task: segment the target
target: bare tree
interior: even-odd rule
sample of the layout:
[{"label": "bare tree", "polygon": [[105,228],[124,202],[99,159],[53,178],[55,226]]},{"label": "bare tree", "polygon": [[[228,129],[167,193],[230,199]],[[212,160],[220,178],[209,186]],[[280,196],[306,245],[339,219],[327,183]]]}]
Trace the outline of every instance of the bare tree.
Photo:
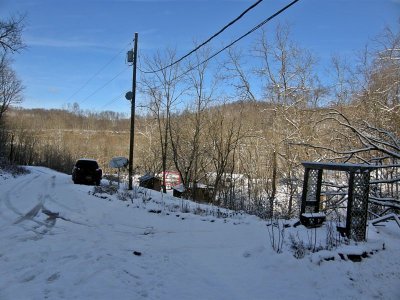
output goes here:
[{"label": "bare tree", "polygon": [[350,69],[343,59],[334,56],[332,67],[336,76],[333,92],[335,108],[321,112],[320,120],[316,124],[313,130],[320,133],[319,139],[307,141],[302,140],[299,144],[306,145],[318,152],[321,158],[343,161],[364,162],[369,163],[371,159],[378,157],[389,157],[397,160],[399,155],[400,110],[400,32],[386,27],[383,32],[367,46],[363,50],[359,57],[358,64],[354,70]]},{"label": "bare tree", "polygon": [[[273,104],[271,118],[269,128],[265,128],[264,137],[268,141],[271,155],[271,173],[269,202],[271,217],[273,214],[278,182],[284,174],[293,178],[294,163],[292,151],[289,145],[291,141],[303,138],[304,134],[311,134],[304,130],[309,122],[303,112],[308,109],[317,107],[320,99],[326,92],[321,85],[315,72],[316,59],[311,53],[295,44],[290,38],[290,29],[288,25],[278,25],[271,40],[264,31],[254,50],[256,55],[261,61],[260,67],[256,68],[255,72],[264,83],[264,98]],[[289,214],[292,210],[292,205],[290,201]]]},{"label": "bare tree", "polygon": [[[335,137],[337,146],[335,148],[332,144],[329,146],[308,144],[306,143],[299,143],[315,149],[319,149],[333,153],[336,155],[335,159],[340,159],[344,161],[355,161],[368,162],[373,158],[377,156],[385,156],[400,159],[400,139],[393,133],[384,129],[376,127],[365,120],[353,120],[342,112],[334,109],[325,114],[319,124],[334,123],[339,126],[330,126],[331,135]],[[338,139],[345,139],[344,143],[338,143]]]},{"label": "bare tree", "polygon": [[154,117],[157,121],[158,133],[160,143],[163,180],[163,192],[166,193],[166,175],[168,160],[168,156],[170,145],[170,120],[174,110],[185,90],[184,88],[180,88],[181,81],[179,81],[178,73],[180,70],[179,63],[167,68],[163,68],[171,63],[176,57],[175,51],[171,50],[167,50],[165,58],[159,52],[151,59],[145,60],[146,66],[153,72],[148,75],[143,76],[141,88],[143,93],[149,97],[149,108]]},{"label": "bare tree", "polygon": [[333,82],[334,82],[330,88],[331,94],[333,98],[331,101],[333,105],[346,105],[350,103],[355,94],[356,83],[354,78],[355,76],[354,72],[345,58],[343,58],[338,55],[333,55],[331,59],[331,67],[329,72],[333,78]]},{"label": "bare tree", "polygon": [[[207,80],[208,76],[208,63],[199,64],[203,59],[208,56],[209,49],[206,49],[200,52],[197,52],[193,62],[189,62],[187,69],[192,69],[186,76],[187,89],[187,96],[192,102],[187,105],[187,109],[177,118],[171,119],[170,134],[173,159],[176,168],[180,174],[185,187],[188,188],[190,183],[194,183],[191,189],[193,199],[195,200],[197,184],[204,175],[200,173],[200,166],[203,165],[200,161],[204,158],[204,153],[202,143],[207,143],[204,139],[206,128],[206,111],[213,100],[213,96],[217,82],[214,80]],[[193,70],[192,63],[196,66]]]},{"label": "bare tree", "polygon": [[273,103],[278,105],[302,107],[313,107],[320,96],[321,88],[318,83],[319,82],[314,71],[314,67],[316,64],[316,59],[309,51],[301,48],[290,39],[290,27],[287,25],[278,25],[276,29],[274,38],[270,40],[264,31],[254,50],[256,56],[261,59],[262,65],[256,69],[257,73],[264,82],[264,98]]},{"label": "bare tree", "polygon": [[15,72],[11,67],[11,59],[7,58],[7,53],[9,52],[13,53],[25,47],[25,46],[22,40],[22,32],[24,28],[24,16],[13,16],[6,20],[0,20],[0,97],[0,122],[3,115],[11,104],[19,104],[22,100],[22,93],[23,87],[21,82],[17,77]]},{"label": "bare tree", "polygon": [[213,168],[214,177],[213,180],[213,186],[214,184],[212,199],[218,203],[219,201],[216,196],[221,191],[222,181],[225,173],[231,171],[234,166],[232,161],[241,141],[245,136],[242,119],[242,114],[241,110],[236,116],[225,111],[224,105],[216,108],[209,114],[208,118],[209,126],[208,124],[207,140],[210,145],[207,155],[210,157]]},{"label": "bare tree", "polygon": [[22,32],[24,28],[24,24],[25,16],[23,15],[19,15],[17,16],[13,16],[6,20],[0,20],[0,46],[4,52],[16,52],[25,47],[25,46],[22,40]]},{"label": "bare tree", "polygon": [[[252,53],[259,61],[251,71],[245,69],[243,56],[237,50],[229,52],[230,60],[225,66],[228,74],[226,78],[233,82],[236,93],[240,99],[253,101],[258,97],[269,103],[270,107],[265,107],[259,112],[260,116],[258,124],[254,124],[253,138],[263,143],[263,155],[250,154],[254,157],[258,157],[263,162],[264,168],[263,172],[267,177],[265,181],[261,178],[253,179],[257,182],[264,182],[265,186],[264,191],[268,195],[269,213],[271,217],[274,212],[274,204],[276,200],[278,185],[284,177],[288,184],[297,175],[294,171],[298,163],[298,157],[290,142],[299,139],[305,139],[311,133],[309,129],[310,114],[304,113],[311,108],[317,108],[322,97],[326,94],[326,90],[321,84],[315,71],[316,59],[309,51],[298,46],[290,37],[290,29],[288,25],[278,25],[275,31],[269,36],[264,32],[256,43]],[[293,210],[293,199],[295,191],[295,186],[291,185],[287,188],[290,192],[288,213],[291,214]],[[257,92],[252,84],[256,80],[262,84],[262,90]]]},{"label": "bare tree", "polygon": [[23,86],[21,82],[17,77],[15,72],[10,66],[10,61],[4,54],[0,59],[0,122],[3,115],[7,110],[11,104],[19,104],[22,100],[22,96]]},{"label": "bare tree", "polygon": [[357,110],[354,115],[358,118],[366,119],[375,126],[399,134],[400,110],[400,29],[395,30],[388,27],[367,46],[366,46],[360,57],[357,69],[357,78],[359,82],[356,96],[352,103],[358,105]]},{"label": "bare tree", "polygon": [[162,162],[160,159],[161,156],[159,144],[160,145],[159,139],[155,133],[158,131],[158,121],[149,116],[143,119],[140,126],[137,130],[138,136],[138,142],[136,147],[137,157],[137,163],[139,167],[139,171],[145,174],[154,174],[158,172],[162,169]]},{"label": "bare tree", "polygon": [[331,145],[322,144],[318,145],[303,143],[302,144],[310,148],[327,153],[331,153],[327,157],[333,160],[338,160],[346,162],[360,162],[373,165],[377,167],[376,171],[371,172],[369,203],[371,204],[369,210],[375,217],[379,217],[390,209],[400,209],[399,195],[400,179],[399,173],[400,165],[400,138],[394,133],[384,128],[379,128],[367,120],[355,118],[354,112],[358,107],[348,107],[347,109],[351,114],[347,116],[344,112],[334,109],[324,114],[322,119],[318,126],[324,127],[329,123],[329,135],[332,139]]},{"label": "bare tree", "polygon": [[228,61],[223,64],[223,67],[226,72],[224,72],[223,79],[235,89],[235,97],[237,97],[237,100],[248,101],[257,101],[256,93],[252,84],[251,83],[251,78],[249,78],[252,74],[251,70],[247,70],[244,68],[245,62],[243,62],[243,54],[240,50],[233,48],[228,48]]}]

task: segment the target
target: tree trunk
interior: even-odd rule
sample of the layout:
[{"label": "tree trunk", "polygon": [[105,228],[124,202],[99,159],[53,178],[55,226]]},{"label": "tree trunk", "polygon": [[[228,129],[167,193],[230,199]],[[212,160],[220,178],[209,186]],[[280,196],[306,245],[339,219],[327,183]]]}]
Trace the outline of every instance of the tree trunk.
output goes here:
[{"label": "tree trunk", "polygon": [[276,194],[276,190],[277,182],[276,184],[277,178],[277,155],[275,149],[273,152],[273,161],[272,180],[272,189],[269,203],[270,207],[270,217],[272,218],[274,215],[274,203]]}]

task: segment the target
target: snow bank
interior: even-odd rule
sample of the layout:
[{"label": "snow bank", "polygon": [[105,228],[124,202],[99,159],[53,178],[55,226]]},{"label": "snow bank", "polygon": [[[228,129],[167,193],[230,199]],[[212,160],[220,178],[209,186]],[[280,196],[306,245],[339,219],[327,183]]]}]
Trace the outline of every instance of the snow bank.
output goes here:
[{"label": "snow bank", "polygon": [[[370,225],[367,243],[355,245],[343,245],[336,249],[314,252],[310,251],[301,259],[295,259],[289,236],[305,245],[316,243],[316,249],[326,241],[326,226],[309,230],[302,226],[287,228],[281,224],[269,224],[255,217],[194,203],[157,192],[145,190],[136,190],[136,199],[121,201],[117,194],[105,195],[93,194],[93,186],[73,185],[70,177],[45,168],[30,168],[30,174],[14,178],[8,177],[0,181],[0,299],[227,299],[399,299],[400,266],[400,232],[395,222],[387,222],[384,227],[376,228]],[[283,251],[279,254],[272,250],[267,228],[284,231]],[[357,263],[339,258],[339,251],[347,255],[375,249],[378,245],[381,250]]]}]

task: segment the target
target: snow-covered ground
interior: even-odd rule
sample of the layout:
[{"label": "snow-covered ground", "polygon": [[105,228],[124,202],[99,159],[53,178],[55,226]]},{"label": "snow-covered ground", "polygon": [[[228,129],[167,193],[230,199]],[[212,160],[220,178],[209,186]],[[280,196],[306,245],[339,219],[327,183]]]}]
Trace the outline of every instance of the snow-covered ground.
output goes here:
[{"label": "snow-covered ground", "polygon": [[[201,206],[152,192],[131,201],[121,201],[115,196],[93,195],[93,187],[73,184],[69,176],[44,168],[32,167],[30,174],[14,178],[4,174],[0,176],[0,299],[281,299],[400,299],[400,229],[396,223],[390,221],[379,227],[368,226],[368,242],[357,245],[343,245],[337,249],[308,253],[301,259],[295,259],[289,239],[290,234],[297,241],[307,242],[317,240],[316,245],[325,245],[327,226],[309,231],[302,226],[285,228],[281,254],[272,250],[268,223],[249,215],[218,215],[217,208]],[[359,262],[341,259],[338,254],[352,254],[362,251],[375,252]],[[182,214],[182,203],[186,212]],[[335,258],[328,261],[324,258]]]}]

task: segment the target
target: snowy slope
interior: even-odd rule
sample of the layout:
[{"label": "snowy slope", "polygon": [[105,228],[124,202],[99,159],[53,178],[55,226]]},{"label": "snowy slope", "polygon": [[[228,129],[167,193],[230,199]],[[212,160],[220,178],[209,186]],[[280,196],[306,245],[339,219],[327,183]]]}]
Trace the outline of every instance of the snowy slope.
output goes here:
[{"label": "snowy slope", "polygon": [[[152,199],[145,203],[141,197],[131,201],[122,201],[113,196],[101,198],[92,194],[93,187],[73,184],[69,176],[44,168],[31,167],[31,174],[18,177],[0,176],[0,299],[281,299],[400,299],[400,230],[395,223],[389,222],[377,229],[370,225],[368,242],[362,245],[342,246],[341,251],[351,253],[360,249],[381,249],[385,243],[385,250],[381,250],[357,263],[340,259],[335,251],[323,251],[307,255],[302,259],[295,259],[287,238],[289,233],[307,239],[311,233],[301,226],[287,229],[283,252],[278,254],[272,250],[266,223],[252,216],[238,215],[222,218],[215,216],[181,212],[181,201],[155,192],[149,195]],[[324,226],[313,233],[321,240],[326,238]],[[322,258],[333,256],[335,261],[326,261]],[[192,209],[200,207],[186,202]],[[59,214],[48,218],[50,212]],[[215,212],[217,208],[205,208]]]}]

